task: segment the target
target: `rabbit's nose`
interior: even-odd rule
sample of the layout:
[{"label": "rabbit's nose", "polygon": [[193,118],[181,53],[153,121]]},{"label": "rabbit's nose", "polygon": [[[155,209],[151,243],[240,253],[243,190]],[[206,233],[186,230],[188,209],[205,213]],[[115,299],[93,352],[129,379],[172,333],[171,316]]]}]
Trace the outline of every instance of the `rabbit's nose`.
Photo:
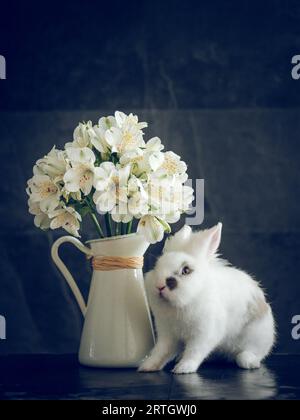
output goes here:
[{"label": "rabbit's nose", "polygon": [[166,279],[166,283],[169,289],[171,290],[176,288],[177,286],[177,282],[176,278],[172,277],[170,277]]},{"label": "rabbit's nose", "polygon": [[156,288],[160,291],[158,292],[162,292],[166,287],[167,286],[161,286],[163,287],[158,287]]}]

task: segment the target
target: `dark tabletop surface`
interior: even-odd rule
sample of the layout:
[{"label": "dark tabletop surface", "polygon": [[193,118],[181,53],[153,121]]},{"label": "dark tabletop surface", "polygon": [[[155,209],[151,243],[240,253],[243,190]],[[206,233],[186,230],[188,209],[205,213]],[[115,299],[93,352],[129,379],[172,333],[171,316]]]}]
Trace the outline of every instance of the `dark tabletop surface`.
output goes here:
[{"label": "dark tabletop surface", "polygon": [[202,366],[197,374],[181,375],[172,375],[168,370],[156,373],[138,373],[133,369],[93,369],[80,366],[75,355],[14,355],[0,357],[0,399],[107,399],[157,399],[161,400],[190,399],[274,399],[286,400],[300,399],[300,355],[274,355],[268,359],[261,369],[253,371],[243,371],[233,365],[222,362],[207,362]]}]

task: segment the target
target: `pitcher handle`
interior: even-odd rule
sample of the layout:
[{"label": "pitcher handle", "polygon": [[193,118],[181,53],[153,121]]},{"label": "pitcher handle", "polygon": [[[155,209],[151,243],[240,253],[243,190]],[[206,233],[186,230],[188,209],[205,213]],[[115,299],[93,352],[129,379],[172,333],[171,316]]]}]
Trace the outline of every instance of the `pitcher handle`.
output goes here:
[{"label": "pitcher handle", "polygon": [[85,317],[87,307],[84,300],[82,295],[72,275],[68,269],[59,256],[58,252],[60,245],[67,242],[71,243],[76,246],[79,250],[87,255],[91,256],[93,255],[91,249],[82,244],[83,243],[76,238],[71,236],[65,236],[56,240],[52,246],[51,251],[51,255],[54,262],[64,277],[66,281],[71,289],[74,295],[79,306],[83,316]]}]

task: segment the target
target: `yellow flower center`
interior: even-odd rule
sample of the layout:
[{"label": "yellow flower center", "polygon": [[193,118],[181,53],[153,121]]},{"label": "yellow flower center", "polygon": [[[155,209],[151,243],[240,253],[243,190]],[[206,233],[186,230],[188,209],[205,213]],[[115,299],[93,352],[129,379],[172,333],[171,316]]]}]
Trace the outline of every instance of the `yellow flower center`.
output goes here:
[{"label": "yellow flower center", "polygon": [[141,155],[140,155],[136,156],[136,157],[132,159],[132,163],[136,163],[142,161],[143,160],[143,156]]},{"label": "yellow flower center", "polygon": [[165,158],[162,167],[169,175],[175,174],[178,170],[178,165],[177,161],[170,156],[165,156]]},{"label": "yellow flower center", "polygon": [[137,142],[135,136],[129,131],[125,131],[122,138],[122,144],[121,142],[119,149],[121,153],[123,151],[130,147],[131,148],[136,145]]},{"label": "yellow flower center", "polygon": [[38,187],[38,191],[42,200],[43,199],[47,198],[50,195],[55,194],[58,190],[56,186],[52,183],[48,181],[41,183]]}]

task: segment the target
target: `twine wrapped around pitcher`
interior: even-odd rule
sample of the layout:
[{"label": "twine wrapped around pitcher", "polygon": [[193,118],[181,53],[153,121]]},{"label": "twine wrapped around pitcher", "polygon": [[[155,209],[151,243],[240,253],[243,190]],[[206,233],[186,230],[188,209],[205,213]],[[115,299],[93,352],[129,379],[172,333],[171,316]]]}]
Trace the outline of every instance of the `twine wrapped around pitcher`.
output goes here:
[{"label": "twine wrapped around pitcher", "polygon": [[141,256],[137,257],[131,257],[109,256],[96,256],[92,258],[92,266],[94,270],[99,271],[110,271],[124,269],[139,269],[143,268],[144,259],[145,258]]}]

